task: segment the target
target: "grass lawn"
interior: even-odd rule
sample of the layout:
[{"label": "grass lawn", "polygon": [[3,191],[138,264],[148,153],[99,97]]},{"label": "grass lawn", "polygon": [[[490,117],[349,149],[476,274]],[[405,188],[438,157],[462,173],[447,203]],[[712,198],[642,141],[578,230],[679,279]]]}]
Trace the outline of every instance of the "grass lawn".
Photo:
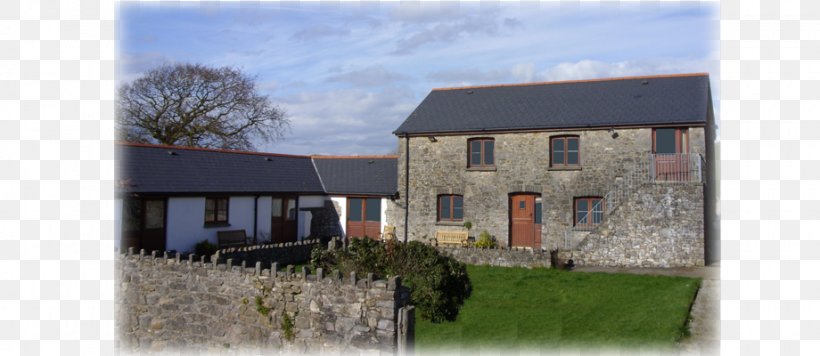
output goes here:
[{"label": "grass lawn", "polygon": [[671,346],[684,336],[690,306],[700,283],[699,279],[680,277],[571,272],[548,269],[502,268],[498,267],[468,266],[468,273],[473,285],[472,295],[465,303],[455,321],[436,324],[417,319],[416,331],[416,346],[419,351],[434,351],[439,348],[513,347],[524,348],[561,345],[571,347],[614,347]]}]

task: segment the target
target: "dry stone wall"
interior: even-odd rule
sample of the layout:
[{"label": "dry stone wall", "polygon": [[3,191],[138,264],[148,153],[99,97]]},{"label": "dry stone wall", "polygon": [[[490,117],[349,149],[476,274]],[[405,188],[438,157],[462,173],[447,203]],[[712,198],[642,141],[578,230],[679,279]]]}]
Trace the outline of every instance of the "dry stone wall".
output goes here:
[{"label": "dry stone wall", "polygon": [[234,352],[239,351],[260,352],[281,351],[291,353],[358,353],[363,352],[396,353],[398,321],[400,310],[409,301],[409,291],[397,276],[388,280],[374,280],[373,274],[360,278],[354,274],[343,277],[336,272],[327,276],[319,269],[316,275],[309,275],[306,269],[296,274],[291,265],[280,273],[261,268],[261,262],[250,269],[228,263],[215,265],[211,263],[165,255],[156,257],[139,254],[119,255],[116,262],[117,284],[117,320],[121,348],[132,351]]}]

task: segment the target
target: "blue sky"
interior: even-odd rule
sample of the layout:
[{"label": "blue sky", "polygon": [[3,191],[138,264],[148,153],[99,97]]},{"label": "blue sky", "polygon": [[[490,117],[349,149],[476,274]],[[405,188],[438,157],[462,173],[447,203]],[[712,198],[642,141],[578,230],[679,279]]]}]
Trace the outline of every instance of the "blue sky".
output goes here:
[{"label": "blue sky", "polygon": [[246,3],[174,4],[120,3],[118,28],[119,46],[118,80],[131,81],[150,68],[165,63],[186,62],[236,67],[257,78],[258,89],[286,110],[292,126],[282,142],[257,144],[259,151],[302,154],[385,154],[396,150],[397,138],[391,134],[433,88],[481,84],[511,83],[691,72],[710,72],[715,100],[718,96],[718,9],[716,4],[663,4],[650,6],[635,4],[561,6],[557,4],[401,3],[268,3],[255,1]]}]

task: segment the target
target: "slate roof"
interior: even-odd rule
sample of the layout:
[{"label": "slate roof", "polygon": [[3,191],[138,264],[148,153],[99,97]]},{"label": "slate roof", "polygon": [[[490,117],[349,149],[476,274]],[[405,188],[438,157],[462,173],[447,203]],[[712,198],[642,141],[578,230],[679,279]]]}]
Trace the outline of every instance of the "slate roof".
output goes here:
[{"label": "slate roof", "polygon": [[172,146],[146,145],[124,143],[117,145],[119,169],[117,178],[119,191],[127,193],[160,193],[172,195],[206,193],[270,193],[274,192],[293,193],[323,193],[323,188],[309,156],[302,156],[249,152],[187,148]]},{"label": "slate roof", "polygon": [[326,192],[330,194],[337,194],[352,195],[356,194],[369,195],[394,195],[397,191],[397,156],[364,157],[348,157],[314,156],[313,161],[322,180]]},{"label": "slate roof", "polygon": [[549,129],[621,126],[643,126],[663,124],[700,124],[706,122],[710,91],[708,74],[703,73],[617,78],[596,80],[434,89],[427,96],[394,133],[398,135],[409,134],[537,129]]}]

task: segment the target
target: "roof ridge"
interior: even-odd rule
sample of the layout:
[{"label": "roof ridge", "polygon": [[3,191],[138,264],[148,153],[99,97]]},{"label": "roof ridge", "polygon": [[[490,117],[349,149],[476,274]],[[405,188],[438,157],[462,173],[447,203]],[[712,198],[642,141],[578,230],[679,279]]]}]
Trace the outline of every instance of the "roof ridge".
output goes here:
[{"label": "roof ridge", "polygon": [[392,159],[397,159],[400,157],[397,155],[353,155],[349,156],[335,155],[311,155],[310,157],[313,159]]},{"label": "roof ridge", "polygon": [[247,151],[227,149],[208,148],[198,147],[177,146],[173,145],[140,143],[124,141],[118,141],[114,144],[122,146],[152,148],[169,149],[184,150],[201,151],[240,154],[266,156],[286,157],[299,158],[312,158],[308,155],[300,155],[276,153],[252,151]]},{"label": "roof ridge", "polygon": [[433,88],[432,91],[462,90],[467,89],[480,89],[487,88],[510,87],[532,86],[541,85],[563,84],[612,81],[626,80],[647,79],[674,78],[683,77],[709,76],[709,73],[705,72],[698,72],[696,73],[664,74],[658,75],[629,76],[619,77],[570,80],[524,83],[500,84],[476,85],[472,86],[452,87]]}]

